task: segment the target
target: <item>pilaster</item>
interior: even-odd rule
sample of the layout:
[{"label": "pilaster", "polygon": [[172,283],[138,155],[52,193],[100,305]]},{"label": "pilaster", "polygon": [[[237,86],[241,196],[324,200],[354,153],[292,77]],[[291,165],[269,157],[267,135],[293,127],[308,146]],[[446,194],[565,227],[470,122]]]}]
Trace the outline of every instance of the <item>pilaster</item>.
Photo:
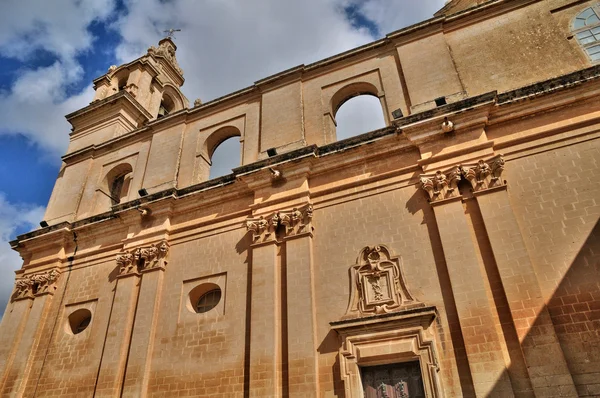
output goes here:
[{"label": "pilaster", "polygon": [[510,203],[506,186],[490,186],[488,176],[483,176],[473,187],[494,255],[525,360],[533,388],[537,396],[578,396],[574,384],[540,289],[537,278],[515,216]]},{"label": "pilaster", "polygon": [[428,192],[434,211],[442,244],[457,310],[476,395],[481,398],[491,394],[509,397],[514,396],[503,355],[500,337],[496,331],[492,308],[487,296],[485,280],[479,262],[469,226],[466,219],[457,184],[461,177],[459,168],[455,167],[445,172],[438,171],[435,175],[421,177],[421,186]]},{"label": "pilaster", "polygon": [[280,290],[280,267],[278,259],[278,248],[274,239],[269,241],[255,243],[251,249],[251,260],[252,274],[251,290],[250,337],[249,396],[254,397],[276,397],[281,396],[282,389],[281,382],[281,347]]},{"label": "pilaster", "polygon": [[313,208],[309,205],[300,210],[296,209],[281,216],[286,229],[285,246],[286,294],[287,316],[287,352],[289,397],[319,397],[318,380],[318,368],[315,309],[314,281],[313,238],[311,221]]},{"label": "pilaster", "polygon": [[110,317],[104,344],[104,348],[96,383],[95,397],[112,397],[120,395],[128,355],[139,292],[139,274],[133,263],[134,259],[131,253],[117,256],[117,262],[119,266],[119,274],[117,278]]},{"label": "pilaster", "polygon": [[143,397],[147,395],[148,383],[152,360],[158,316],[158,312],[162,296],[164,274],[167,264],[166,258],[169,248],[165,241],[140,249],[140,257],[143,262],[140,268],[141,278],[136,313],[129,350],[130,354],[127,363],[123,385],[122,397]]}]

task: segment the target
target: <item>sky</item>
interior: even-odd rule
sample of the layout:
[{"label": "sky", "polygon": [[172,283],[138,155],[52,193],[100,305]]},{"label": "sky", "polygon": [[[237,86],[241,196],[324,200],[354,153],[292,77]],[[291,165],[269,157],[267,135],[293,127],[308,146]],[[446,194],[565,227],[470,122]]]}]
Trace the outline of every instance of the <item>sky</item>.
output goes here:
[{"label": "sky", "polygon": [[[105,73],[110,65],[128,62],[144,54],[149,46],[157,44],[166,29],[176,28],[177,59],[185,74],[184,94],[193,102],[197,97],[205,102],[250,85],[263,78],[301,64],[308,64],[378,39],[393,31],[430,18],[445,4],[443,0],[97,0],[3,0],[0,16],[0,315],[2,314],[14,285],[14,272],[23,265],[17,252],[11,250],[7,241],[39,227],[68,143],[70,126],[63,116],[88,105],[93,98],[92,80]],[[381,127],[383,118],[378,101],[373,98],[357,97],[344,104],[337,115],[339,133],[349,136]],[[212,158],[215,165],[212,176],[229,172],[239,144],[230,140],[219,147]]]}]

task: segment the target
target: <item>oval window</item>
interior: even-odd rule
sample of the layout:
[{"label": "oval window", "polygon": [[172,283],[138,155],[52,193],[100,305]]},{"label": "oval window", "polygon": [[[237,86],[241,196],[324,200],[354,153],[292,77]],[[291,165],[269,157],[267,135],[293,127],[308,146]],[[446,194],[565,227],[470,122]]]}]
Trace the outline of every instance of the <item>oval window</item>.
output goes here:
[{"label": "oval window", "polygon": [[189,296],[188,308],[193,312],[198,313],[205,313],[215,308],[220,303],[222,296],[222,291],[220,287],[213,283],[205,283],[195,287],[190,291]]},{"label": "oval window", "polygon": [[84,331],[88,327],[91,322],[92,316],[91,312],[87,309],[80,309],[75,311],[69,315],[68,320],[70,331],[74,334],[78,334]]},{"label": "oval window", "polygon": [[221,292],[220,288],[216,288],[209,291],[201,296],[198,300],[195,307],[197,313],[203,313],[207,312],[216,307],[219,302],[221,298]]}]

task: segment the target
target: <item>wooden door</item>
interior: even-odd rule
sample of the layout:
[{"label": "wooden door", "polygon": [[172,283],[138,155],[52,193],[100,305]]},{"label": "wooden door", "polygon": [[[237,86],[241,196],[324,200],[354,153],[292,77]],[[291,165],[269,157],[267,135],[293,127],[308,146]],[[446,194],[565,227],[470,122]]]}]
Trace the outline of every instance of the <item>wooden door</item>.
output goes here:
[{"label": "wooden door", "polygon": [[410,362],[368,367],[361,368],[361,377],[362,379],[364,398],[418,398],[425,397],[419,361]]}]

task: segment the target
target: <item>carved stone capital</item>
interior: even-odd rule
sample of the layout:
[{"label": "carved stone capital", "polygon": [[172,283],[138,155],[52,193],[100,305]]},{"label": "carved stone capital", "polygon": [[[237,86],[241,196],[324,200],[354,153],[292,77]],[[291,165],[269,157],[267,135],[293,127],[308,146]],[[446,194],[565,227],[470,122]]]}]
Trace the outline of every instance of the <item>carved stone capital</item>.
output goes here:
[{"label": "carved stone capital", "polygon": [[435,174],[421,175],[420,180],[420,185],[428,194],[431,202],[432,202],[459,196],[457,183],[460,181],[461,177],[460,169],[456,166],[451,169],[444,172],[438,170]]},{"label": "carved stone capital", "polygon": [[413,298],[408,289],[402,271],[400,258],[392,256],[388,248],[382,245],[363,248],[359,254],[357,263],[350,268],[351,288],[351,294],[347,310],[344,319],[395,312],[414,306],[421,306],[419,302]]},{"label": "carved stone capital", "polygon": [[312,231],[312,225],[311,223],[313,215],[313,208],[310,204],[300,209],[294,208],[290,211],[283,211],[279,213],[280,224],[284,226],[286,236],[296,235],[303,232],[308,232]]},{"label": "carved stone capital", "polygon": [[278,225],[278,221],[275,214],[268,219],[266,219],[262,216],[258,218],[254,219],[249,219],[245,221],[245,225],[248,232],[252,232],[253,241],[256,242],[261,241],[265,241],[274,238],[276,226]]},{"label": "carved stone capital", "polygon": [[14,300],[20,300],[48,294],[53,295],[56,289],[56,283],[60,275],[60,271],[57,269],[52,269],[52,270],[40,273],[32,274],[17,278],[15,285],[15,289],[12,298]]},{"label": "carved stone capital", "polygon": [[166,258],[170,247],[166,241],[162,241],[156,244],[151,244],[150,246],[142,247],[120,253],[116,257],[116,261],[119,268],[119,277],[122,277],[156,269],[162,269],[164,270],[167,264]]},{"label": "carved stone capital", "polygon": [[469,181],[472,187],[474,192],[492,188],[506,184],[501,178],[505,163],[502,155],[500,154],[487,160],[480,160],[475,164],[460,166],[461,173],[465,179]]},{"label": "carved stone capital", "polygon": [[246,219],[245,226],[248,232],[252,232],[253,240],[255,243],[268,241],[277,239],[276,232],[281,225],[284,229],[279,229],[287,237],[299,234],[304,232],[308,232],[312,231],[312,226],[311,222],[313,215],[313,206],[309,204],[299,208],[294,208],[288,211],[277,211],[271,215],[266,217],[262,216],[258,218]]}]

